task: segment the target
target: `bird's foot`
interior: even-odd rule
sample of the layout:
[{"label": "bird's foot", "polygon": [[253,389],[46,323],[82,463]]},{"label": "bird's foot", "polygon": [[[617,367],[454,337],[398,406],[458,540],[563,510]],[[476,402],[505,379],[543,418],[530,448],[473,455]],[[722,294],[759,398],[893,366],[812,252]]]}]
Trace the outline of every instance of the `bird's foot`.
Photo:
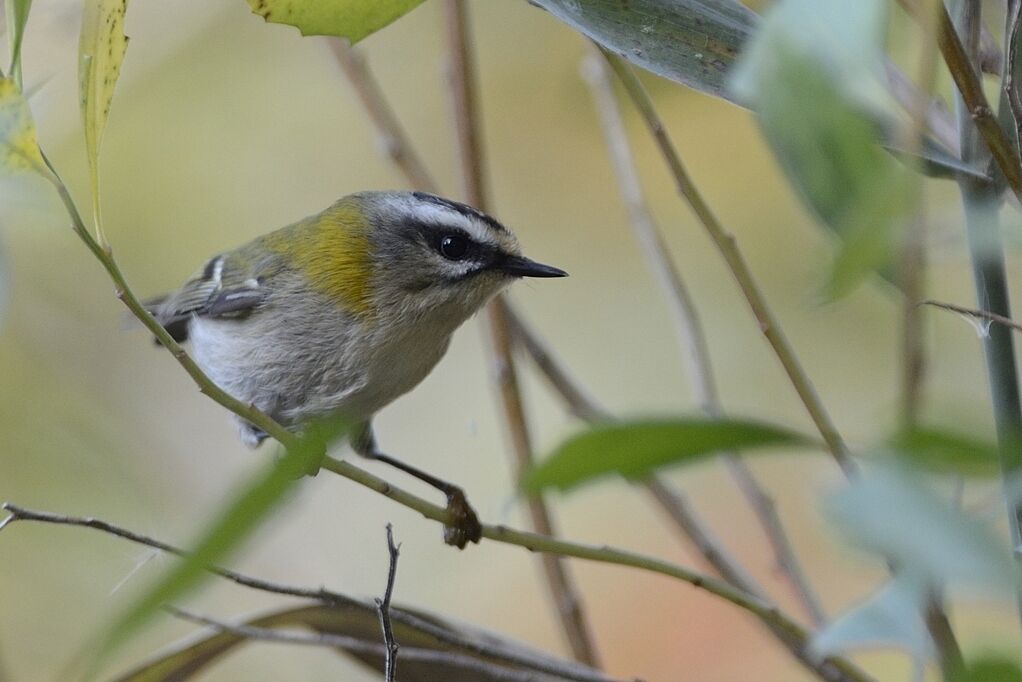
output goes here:
[{"label": "bird's foot", "polygon": [[475,512],[469,504],[463,491],[455,486],[451,486],[446,492],[448,501],[447,510],[452,517],[452,522],[444,524],[444,543],[464,549],[468,542],[479,543],[482,536],[482,526]]}]

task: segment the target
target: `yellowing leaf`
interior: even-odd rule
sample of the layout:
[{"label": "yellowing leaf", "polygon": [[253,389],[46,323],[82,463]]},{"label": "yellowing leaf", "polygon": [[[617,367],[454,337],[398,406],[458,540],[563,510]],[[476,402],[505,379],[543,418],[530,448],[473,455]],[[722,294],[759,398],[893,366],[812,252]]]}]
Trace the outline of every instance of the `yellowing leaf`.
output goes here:
[{"label": "yellowing leaf", "polygon": [[37,141],[35,129],[27,103],[12,80],[0,77],[0,171],[15,172],[33,171],[46,174],[45,165]]},{"label": "yellowing leaf", "polygon": [[304,35],[327,35],[345,38],[354,43],[391,23],[419,5],[424,0],[247,0],[253,12],[263,17],[266,21],[294,26]]},{"label": "yellowing leaf", "polygon": [[129,40],[123,31],[127,0],[85,0],[84,4],[79,47],[79,93],[83,119],[87,155],[89,164],[95,222],[100,236],[98,159],[102,136],[110,109],[114,90]]}]

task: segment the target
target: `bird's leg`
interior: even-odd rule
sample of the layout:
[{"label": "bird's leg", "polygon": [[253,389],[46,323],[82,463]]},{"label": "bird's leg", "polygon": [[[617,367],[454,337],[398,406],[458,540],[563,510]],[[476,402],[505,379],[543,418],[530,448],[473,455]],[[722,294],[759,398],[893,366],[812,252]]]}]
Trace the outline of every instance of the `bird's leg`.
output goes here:
[{"label": "bird's leg", "polygon": [[469,504],[463,490],[459,487],[440,479],[381,452],[377,448],[371,426],[367,423],[362,427],[361,432],[351,439],[352,447],[359,455],[388,464],[424,482],[442,492],[447,497],[447,509],[453,517],[453,523],[444,525],[444,539],[447,544],[463,549],[468,542],[478,543],[481,538],[482,527],[475,512]]}]

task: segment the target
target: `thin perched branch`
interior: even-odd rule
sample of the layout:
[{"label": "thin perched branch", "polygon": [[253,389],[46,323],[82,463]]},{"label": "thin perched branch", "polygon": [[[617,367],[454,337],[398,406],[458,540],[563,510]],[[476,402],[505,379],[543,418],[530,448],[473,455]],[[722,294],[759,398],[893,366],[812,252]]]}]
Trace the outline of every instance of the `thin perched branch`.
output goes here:
[{"label": "thin perched branch", "polygon": [[[401,609],[390,609],[391,620],[423,632],[443,643],[513,665],[529,666],[547,673],[574,679],[593,681],[604,680],[603,676],[577,676],[577,668],[558,665],[551,662],[537,661],[479,638],[463,638],[448,630]],[[68,516],[30,510],[10,503],[0,505],[9,515],[0,522],[0,530],[17,521],[39,522],[49,524],[94,529],[134,543],[153,548],[180,557],[188,556],[187,551],[158,540],[94,518]],[[255,578],[216,566],[206,566],[207,571],[241,586],[269,593],[314,600],[329,606],[340,605],[361,609],[367,612],[375,609],[375,605],[322,588],[303,588]]]},{"label": "thin perched branch", "polygon": [[379,138],[381,148],[394,164],[400,168],[413,188],[436,194],[438,186],[413,148],[406,143],[407,137],[398,119],[384,98],[376,81],[366,66],[362,55],[345,40],[338,38],[328,38],[327,41],[339,64],[373,122]]},{"label": "thin perched branch", "polygon": [[927,305],[958,313],[964,316],[987,320],[997,323],[1014,330],[1022,332],[1022,325],[1007,317],[984,310],[975,309],[945,302],[927,299],[929,300],[920,301],[918,305]]},{"label": "thin perched branch", "polygon": [[[802,626],[780,611],[773,605],[728,584],[675,564],[629,551],[603,546],[588,545],[561,540],[500,525],[483,525],[482,535],[487,539],[520,546],[532,551],[553,553],[598,562],[632,567],[678,579],[732,603],[785,632],[803,649],[808,646],[809,634]],[[92,518],[67,516],[29,510],[10,503],[2,503],[0,507],[10,515],[0,523],[0,531],[17,521],[30,521],[91,528],[181,556],[188,553],[164,543]],[[365,608],[371,608],[355,600],[323,590],[303,590],[286,587],[276,588],[274,584],[244,577],[239,574],[214,567],[206,567],[211,571],[240,584],[268,591],[338,603],[357,604]],[[393,499],[398,499],[427,518],[438,521],[450,521],[447,509],[407,493],[398,494],[383,481],[365,473],[365,485]],[[866,682],[872,679],[845,659],[835,657],[826,659],[846,674],[845,679]],[[406,622],[416,628],[402,610],[391,612],[394,622]],[[328,458],[326,465],[344,464]]]},{"label": "thin perched branch", "polygon": [[[668,253],[667,247],[650,213],[640,185],[620,111],[613,92],[604,60],[596,47],[592,47],[592,53],[583,63],[583,74],[590,85],[602,126],[613,169],[636,236],[651,268],[670,302],[693,393],[704,412],[712,416],[721,416],[723,412],[706,338],[695,302]],[[728,468],[753,507],[774,552],[777,564],[815,625],[820,625],[827,620],[818,599],[796,557],[771,500],[744,462],[733,452],[723,454]],[[657,500],[664,504],[678,497],[664,488],[660,481],[651,481],[649,489]],[[747,575],[744,584],[755,585]],[[683,516],[673,515],[676,520],[682,521]]]},{"label": "thin perched branch", "polygon": [[[1008,485],[1022,469],[1022,401],[1020,397],[1013,335],[1008,327],[995,324],[982,339],[991,400],[996,428],[1012,546],[1018,548],[1022,542],[1022,507]],[[1008,282],[998,212],[1002,193],[998,185],[961,176],[958,181],[963,202],[966,233],[979,309],[1010,320],[1011,312]],[[960,92],[956,98],[963,161],[972,164],[988,162],[990,154],[997,156],[998,150],[992,147],[985,149],[976,135],[977,127],[982,135],[983,128],[969,118],[973,108],[965,88],[959,85]],[[959,48],[965,68],[970,70],[978,57],[982,4],[970,0],[961,5],[961,40],[955,25],[948,25],[949,39]],[[1016,589],[1016,605],[1022,617],[1022,589]],[[1014,551],[1016,562],[1022,565],[1022,554]]]},{"label": "thin perched branch", "polygon": [[[244,624],[232,624],[168,605],[163,608],[173,616],[183,620],[208,627],[219,633],[225,633],[246,639],[297,645],[337,648],[351,652],[386,657],[389,651],[386,646],[354,637],[320,632],[309,633],[261,627]],[[455,652],[421,648],[402,649],[402,657],[409,661],[440,664],[472,671],[491,679],[527,682],[535,679],[536,672],[514,670]],[[387,680],[394,679],[388,676]]]},{"label": "thin perched branch", "polygon": [[618,76],[654,138],[674,180],[678,191],[690,206],[725,260],[748,303],[756,320],[787,374],[791,383],[821,435],[832,455],[846,474],[852,474],[857,468],[845,444],[783,331],[754,278],[732,234],[726,231],[695,186],[669,136],[648,94],[629,66],[621,59],[601,48],[611,67]]},{"label": "thin perched branch", "polygon": [[[478,112],[477,81],[465,0],[444,0],[445,28],[449,53],[449,87],[452,101],[464,196],[469,203],[484,211],[489,209],[489,195],[484,167],[483,150]],[[532,447],[512,354],[506,303],[501,296],[487,307],[495,379],[501,399],[515,459],[514,464],[517,480],[532,465]],[[593,667],[599,667],[599,658],[579,593],[562,561],[553,556],[544,556],[542,560],[547,582],[563,629],[576,659]],[[554,524],[549,510],[540,495],[531,495],[527,501],[533,527],[543,535],[555,536]]]},{"label": "thin perched branch", "polygon": [[391,600],[395,582],[399,550],[394,542],[392,525],[388,523],[386,529],[389,558],[388,576],[383,599],[375,599],[385,646],[385,682],[394,682],[396,673],[397,657],[399,646],[394,637],[390,611]]}]

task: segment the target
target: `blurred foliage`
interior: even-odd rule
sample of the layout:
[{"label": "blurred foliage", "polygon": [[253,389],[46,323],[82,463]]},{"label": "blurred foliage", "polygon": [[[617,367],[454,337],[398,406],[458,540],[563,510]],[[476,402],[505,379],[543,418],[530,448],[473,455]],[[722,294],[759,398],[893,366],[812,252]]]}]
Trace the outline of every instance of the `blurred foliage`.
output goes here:
[{"label": "blurred foliage", "polygon": [[657,0],[636,0],[626,3],[614,0],[533,0],[536,4],[614,53],[647,70],[694,89],[725,99],[732,99],[725,85],[729,71],[746,41],[759,23],[756,14],[736,0],[679,0],[672,2]]},{"label": "blurred foliage", "polygon": [[704,460],[723,451],[744,451],[772,447],[804,447],[812,444],[811,440],[790,430],[757,422],[726,419],[696,417],[609,423],[595,426],[565,441],[524,476],[522,486],[525,491],[534,493],[546,488],[569,489],[603,476],[620,475],[632,480],[647,477],[661,467]]},{"label": "blurred foliage", "polygon": [[963,476],[997,476],[1000,472],[998,450],[995,444],[938,428],[917,427],[910,429],[899,431],[886,442],[894,456],[910,464],[935,473],[952,474]]},{"label": "blurred foliage", "polygon": [[261,16],[268,22],[286,24],[298,28],[303,36],[325,35],[346,38],[353,44],[391,23],[421,4],[424,0],[247,0],[253,12]]},{"label": "blurred foliage", "polygon": [[37,143],[35,128],[27,104],[13,80],[6,78],[0,78],[0,171],[15,172],[44,172],[44,163]]},{"label": "blurred foliage", "polygon": [[732,84],[741,98],[753,106],[767,138],[789,178],[815,213],[842,239],[826,289],[830,298],[846,295],[870,272],[889,268],[897,246],[897,228],[905,220],[914,203],[915,178],[880,147],[878,117],[889,118],[883,107],[888,101],[880,84],[887,0],[873,0],[851,3],[836,0],[784,0],[774,9],[737,67]]},{"label": "blurred foliage", "polygon": [[101,639],[94,651],[101,661],[133,635],[157,613],[162,606],[180,597],[201,582],[212,577],[207,568],[214,565],[255,531],[266,518],[285,501],[286,497],[303,477],[317,471],[329,445],[346,437],[350,425],[342,421],[333,420],[308,424],[294,446],[286,450],[261,474],[239,492],[211,522],[207,530],[191,547],[191,552],[134,602]]},{"label": "blurred foliage", "polygon": [[21,66],[20,59],[25,27],[31,6],[31,0],[9,0],[5,3],[6,23],[10,28],[10,36],[8,40],[10,56],[9,65],[7,71],[21,89]]}]

